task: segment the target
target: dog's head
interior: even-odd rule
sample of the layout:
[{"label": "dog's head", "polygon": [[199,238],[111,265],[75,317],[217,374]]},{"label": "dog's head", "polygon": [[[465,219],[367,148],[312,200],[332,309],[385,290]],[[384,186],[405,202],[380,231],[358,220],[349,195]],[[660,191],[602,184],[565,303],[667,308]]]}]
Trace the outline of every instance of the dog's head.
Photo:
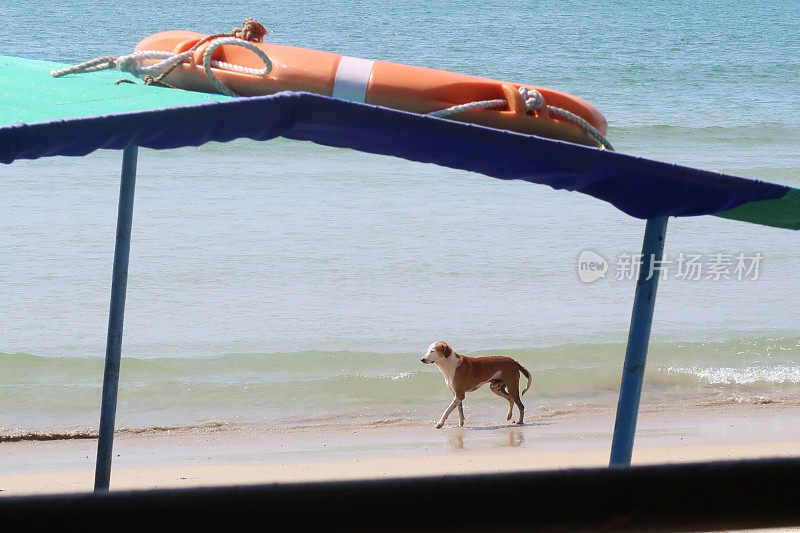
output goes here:
[{"label": "dog's head", "polygon": [[438,341],[433,343],[429,346],[425,355],[421,360],[422,363],[435,363],[452,356],[453,352],[452,348],[448,344],[443,341]]}]

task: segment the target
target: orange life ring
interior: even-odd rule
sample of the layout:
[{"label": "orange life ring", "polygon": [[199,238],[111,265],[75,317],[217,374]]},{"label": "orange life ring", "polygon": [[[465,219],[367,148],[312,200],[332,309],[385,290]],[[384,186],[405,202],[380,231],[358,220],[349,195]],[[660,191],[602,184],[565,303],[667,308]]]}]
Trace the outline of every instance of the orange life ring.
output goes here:
[{"label": "orange life ring", "polygon": [[[547,105],[567,110],[585,120],[602,135],[606,135],[607,123],[600,111],[581,98],[551,89],[408,65],[360,59],[327,52],[269,43],[253,43],[267,54],[272,63],[272,69],[267,76],[261,77],[219,69],[213,71],[220,82],[237,94],[245,96],[267,95],[283,91],[304,91],[423,114],[471,102],[505,98],[507,105],[499,108],[472,110],[448,117],[455,120],[593,146],[599,143],[581,127],[572,121],[549,115]],[[202,92],[218,92],[204,73],[202,56],[212,41],[201,44],[193,53],[191,62],[181,63],[162,80],[166,83],[179,88]],[[177,54],[186,52],[207,35],[185,31],[167,31],[147,37],[136,46],[136,51],[163,51]],[[262,60],[253,52],[239,46],[223,45],[213,51],[211,59],[254,69],[263,68]],[[518,91],[521,86],[539,91],[546,104],[535,111],[526,111],[523,98]]]}]

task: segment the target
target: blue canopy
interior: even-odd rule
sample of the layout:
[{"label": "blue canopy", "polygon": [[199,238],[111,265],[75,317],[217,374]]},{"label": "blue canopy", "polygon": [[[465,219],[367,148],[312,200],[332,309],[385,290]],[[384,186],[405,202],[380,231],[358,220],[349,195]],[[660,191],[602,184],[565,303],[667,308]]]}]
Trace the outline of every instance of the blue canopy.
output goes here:
[{"label": "blue canopy", "polygon": [[[794,229],[800,228],[799,190],[780,185],[690,168],[563,142],[404,112],[307,93],[284,92],[269,96],[213,101],[192,105],[27,124],[17,123],[0,126],[0,162],[59,155],[70,156],[85,155],[97,149],[121,149],[128,145],[159,149],[198,146],[210,141],[224,142],[242,138],[264,141],[280,136],[324,145],[352,149],[476,172],[499,179],[517,179],[583,193],[608,202],[628,214],[643,219],[664,216],[687,216],[712,214]],[[772,220],[764,212],[778,213]]]}]

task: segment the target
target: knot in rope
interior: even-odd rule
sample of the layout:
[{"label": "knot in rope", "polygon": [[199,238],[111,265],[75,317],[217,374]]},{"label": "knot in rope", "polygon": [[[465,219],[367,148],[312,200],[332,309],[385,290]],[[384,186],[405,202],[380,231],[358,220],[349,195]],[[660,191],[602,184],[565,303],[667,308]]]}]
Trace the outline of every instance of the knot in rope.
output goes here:
[{"label": "knot in rope", "polygon": [[526,111],[534,111],[539,109],[544,103],[544,99],[540,92],[534,89],[522,86],[518,90],[525,104]]},{"label": "knot in rope", "polygon": [[265,27],[256,20],[252,18],[248,18],[243,21],[242,28],[233,28],[230,35],[245,41],[262,43],[263,39],[269,32]]},{"label": "knot in rope", "polygon": [[[494,99],[490,100],[477,101],[454,106],[444,109],[428,113],[429,115],[442,118],[461,113],[481,109],[490,109],[500,107],[508,106],[507,99]],[[544,99],[539,91],[522,86],[517,89],[524,101],[526,112],[530,112],[535,111],[544,105]]]},{"label": "knot in rope", "polygon": [[[188,59],[192,55],[188,51],[177,55],[170,52],[162,51],[139,51],[117,58],[112,67],[117,69],[123,72],[127,72],[136,76],[147,76],[161,71],[166,68],[173,68],[177,64]],[[141,65],[144,60],[161,60],[155,64],[148,67]]]},{"label": "knot in rope", "polygon": [[[570,121],[578,125],[597,141],[601,147],[613,151],[613,147],[601,133],[583,118],[567,110],[550,105],[546,105],[547,114],[556,116],[561,119]],[[477,101],[459,105],[428,113],[429,116],[443,118],[462,113],[482,109],[490,109],[509,106],[507,99],[494,99],[490,100]],[[517,88],[525,104],[526,112],[536,111],[545,105],[543,95],[538,91],[524,86]]]}]

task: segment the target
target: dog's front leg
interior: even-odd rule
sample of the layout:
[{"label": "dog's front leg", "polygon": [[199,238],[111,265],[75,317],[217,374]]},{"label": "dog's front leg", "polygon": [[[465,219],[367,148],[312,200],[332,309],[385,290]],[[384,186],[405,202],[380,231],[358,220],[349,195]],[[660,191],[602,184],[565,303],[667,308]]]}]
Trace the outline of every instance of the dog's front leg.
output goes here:
[{"label": "dog's front leg", "polygon": [[444,412],[441,419],[435,428],[440,429],[444,424],[447,418],[452,411],[456,406],[460,405],[461,401],[455,396],[453,400],[448,407]]},{"label": "dog's front leg", "polygon": [[460,426],[463,427],[464,425],[465,420],[463,408],[463,402],[459,402],[458,406],[458,410],[460,422]]}]

